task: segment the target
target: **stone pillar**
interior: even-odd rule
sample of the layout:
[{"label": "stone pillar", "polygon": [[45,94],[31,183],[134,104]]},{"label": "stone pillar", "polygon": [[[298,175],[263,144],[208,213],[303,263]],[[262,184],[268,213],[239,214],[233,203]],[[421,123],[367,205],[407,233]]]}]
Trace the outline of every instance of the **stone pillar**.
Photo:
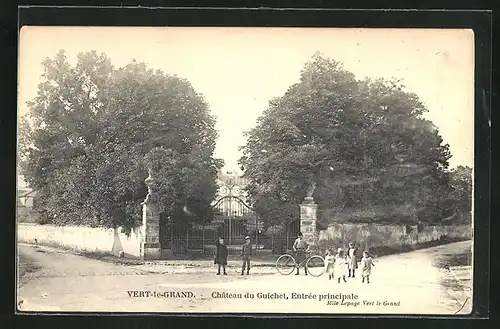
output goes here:
[{"label": "stone pillar", "polygon": [[142,259],[159,259],[161,255],[161,249],[159,241],[159,215],[158,208],[154,200],[152,193],[152,185],[154,180],[149,170],[149,177],[145,181],[148,188],[148,193],[142,205],[143,209],[142,216],[142,234],[140,255]]},{"label": "stone pillar", "polygon": [[303,237],[310,247],[310,249],[314,249],[318,246],[318,242],[319,234],[316,226],[317,216],[317,205],[314,201],[313,197],[306,197],[300,205],[300,227]]}]

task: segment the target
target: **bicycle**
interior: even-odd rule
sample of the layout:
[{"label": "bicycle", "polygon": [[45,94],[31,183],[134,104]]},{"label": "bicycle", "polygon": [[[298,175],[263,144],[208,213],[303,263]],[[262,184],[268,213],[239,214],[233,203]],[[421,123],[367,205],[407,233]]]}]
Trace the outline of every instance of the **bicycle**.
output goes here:
[{"label": "bicycle", "polygon": [[[323,257],[317,254],[313,254],[308,256],[301,262],[297,264],[295,257],[290,254],[289,252],[278,257],[276,264],[277,271],[282,275],[289,275],[301,266],[305,267],[307,273],[315,277],[321,276],[325,271],[325,261]],[[306,252],[307,254],[311,254],[311,252]]]}]

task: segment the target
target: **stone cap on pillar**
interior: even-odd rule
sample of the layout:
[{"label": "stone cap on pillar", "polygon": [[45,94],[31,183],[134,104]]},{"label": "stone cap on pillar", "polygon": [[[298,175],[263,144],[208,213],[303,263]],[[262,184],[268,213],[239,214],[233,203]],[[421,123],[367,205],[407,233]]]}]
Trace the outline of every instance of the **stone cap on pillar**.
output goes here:
[{"label": "stone cap on pillar", "polygon": [[309,225],[313,225],[317,224],[312,220],[308,219],[302,219],[301,218],[300,223],[302,226]]},{"label": "stone cap on pillar", "polygon": [[152,176],[152,171],[150,168],[148,171],[148,176],[144,181],[147,187],[148,191],[145,200],[140,204],[145,205],[151,202],[152,196],[152,186],[154,181],[155,181],[153,177]]},{"label": "stone cap on pillar", "polygon": [[305,197],[302,203],[303,204],[315,204],[314,199],[313,197]]}]

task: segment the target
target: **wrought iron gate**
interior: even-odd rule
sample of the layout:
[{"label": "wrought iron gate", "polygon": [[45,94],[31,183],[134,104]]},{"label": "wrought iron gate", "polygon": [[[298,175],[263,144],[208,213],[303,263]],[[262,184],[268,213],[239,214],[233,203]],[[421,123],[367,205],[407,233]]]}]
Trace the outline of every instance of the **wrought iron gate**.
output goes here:
[{"label": "wrought iron gate", "polygon": [[241,198],[234,196],[224,196],[213,205],[214,217],[211,223],[190,225],[183,229],[167,227],[165,218],[160,218],[160,243],[162,249],[170,250],[171,253],[177,256],[187,255],[189,251],[206,252],[206,249],[214,246],[215,242],[218,237],[223,237],[228,245],[243,244],[245,236],[249,235],[252,239],[252,243],[258,245],[264,242],[260,239],[262,232],[262,223],[259,223],[258,218],[251,207],[246,204]]},{"label": "wrought iron gate", "polygon": [[221,236],[226,239],[227,244],[236,244],[243,243],[246,235],[252,236],[253,243],[258,244],[259,237],[262,226],[259,222],[258,217],[251,207],[248,205],[239,197],[230,195],[220,198],[214,205],[214,216],[213,223],[219,223],[221,226]]},{"label": "wrought iron gate", "polygon": [[290,222],[277,225],[270,227],[266,230],[265,234],[261,235],[260,240],[263,247],[265,249],[271,250],[273,254],[282,254],[286,252],[290,252],[292,248],[294,242],[297,237],[300,230],[300,220],[295,220]]}]

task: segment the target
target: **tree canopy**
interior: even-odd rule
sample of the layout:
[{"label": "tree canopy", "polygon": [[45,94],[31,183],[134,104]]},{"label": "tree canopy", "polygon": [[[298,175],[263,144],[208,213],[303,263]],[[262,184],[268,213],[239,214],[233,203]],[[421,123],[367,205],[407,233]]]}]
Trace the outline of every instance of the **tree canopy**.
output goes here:
[{"label": "tree canopy", "polygon": [[[247,133],[247,144],[241,148],[244,156],[239,160],[245,175],[250,181],[247,191],[258,213],[270,225],[296,220],[299,216],[299,205],[307,194],[313,196],[318,204],[320,220],[324,223],[330,219],[338,221],[360,221],[395,222],[438,221],[443,216],[442,201],[451,192],[448,172],[449,146],[444,143],[436,127],[422,116],[428,110],[415,94],[407,92],[401,82],[396,80],[372,79],[358,80],[337,61],[324,57],[317,53],[302,69],[299,82],[289,87],[285,94],[270,101],[268,107],[258,121],[256,127]],[[424,209],[431,211],[429,216],[418,216]]]},{"label": "tree canopy", "polygon": [[471,168],[466,166],[458,166],[458,167],[450,171],[450,183],[452,191],[448,200],[447,200],[450,205],[447,207],[451,210],[451,214],[445,219],[450,222],[461,222],[465,223],[470,222],[472,213],[473,195],[473,181],[472,183],[473,176]]},{"label": "tree canopy", "polygon": [[107,56],[94,51],[78,54],[76,66],[70,65],[63,50],[53,58],[47,58],[42,64],[44,69],[43,82],[39,85],[37,98],[27,104],[30,111],[20,124],[19,156],[21,173],[30,186],[37,191],[37,208],[48,221],[58,224],[79,224],[110,227],[134,227],[141,219],[141,204],[147,193],[144,181],[151,169],[155,179],[154,188],[161,212],[171,218],[172,223],[177,223],[208,219],[210,206],[217,190],[216,181],[217,170],[222,166],[222,161],[213,157],[217,135],[214,118],[210,113],[206,102],[187,80],[147,68],[146,64],[133,61],[124,67],[115,68]]}]

